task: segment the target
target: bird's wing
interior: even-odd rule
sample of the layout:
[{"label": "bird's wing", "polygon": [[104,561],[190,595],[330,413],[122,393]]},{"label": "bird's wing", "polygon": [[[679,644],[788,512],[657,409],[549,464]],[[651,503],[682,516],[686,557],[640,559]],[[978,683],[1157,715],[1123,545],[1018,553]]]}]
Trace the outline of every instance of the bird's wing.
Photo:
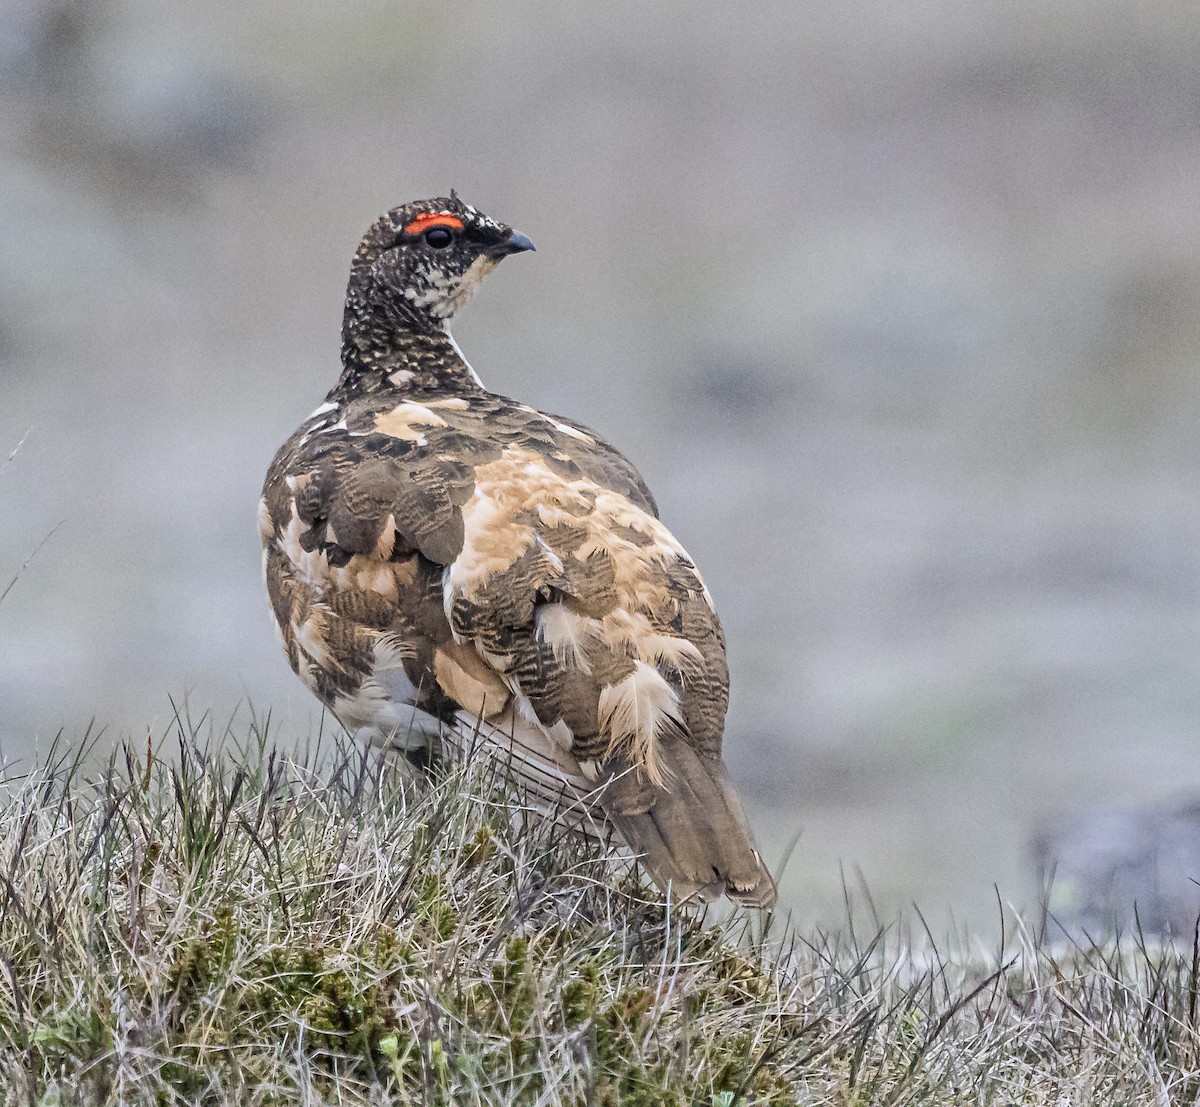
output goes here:
[{"label": "bird's wing", "polygon": [[554,731],[578,761],[599,768],[611,758],[622,757],[644,778],[658,785],[664,781],[657,754],[659,735],[675,729],[708,756],[719,756],[727,695],[727,674],[721,629],[702,580],[686,552],[655,516],[579,467],[547,454],[532,441],[513,441],[474,467],[473,489],[461,508],[462,549],[447,565],[443,586],[444,608],[455,640],[474,647],[483,661],[506,682],[527,717]]},{"label": "bird's wing", "polygon": [[300,677],[350,729],[373,728],[382,736],[415,723],[413,708],[420,708],[422,720],[451,718],[459,704],[441,690],[434,676],[440,653],[450,654],[504,698],[509,691],[470,651],[454,642],[443,612],[441,589],[443,569],[462,550],[462,507],[473,486],[472,466],[451,448],[429,452],[425,430],[446,429],[447,423],[426,406],[368,402],[322,406],[281,449],[268,470],[260,513],[268,594],[290,663]]},{"label": "bird's wing", "polygon": [[760,907],[775,901],[775,884],[755,848],[749,825],[719,755],[729,686],[721,627],[702,579],[686,552],[648,507],[605,485],[581,465],[569,469],[528,442],[515,441],[475,468],[473,491],[462,507],[463,547],[444,574],[443,599],[454,640],[471,646],[512,692],[515,708],[596,785],[606,814],[662,887],[671,886],[678,896],[721,894]]}]

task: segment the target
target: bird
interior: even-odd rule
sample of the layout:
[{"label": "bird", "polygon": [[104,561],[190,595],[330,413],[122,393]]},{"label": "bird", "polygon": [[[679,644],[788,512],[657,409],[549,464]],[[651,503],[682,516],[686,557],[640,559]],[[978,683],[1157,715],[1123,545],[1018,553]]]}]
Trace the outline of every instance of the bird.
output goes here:
[{"label": "bird", "polygon": [[403,752],[416,762],[481,741],[510,762],[541,807],[570,812],[625,843],[658,886],[679,902],[731,901],[760,909],[774,906],[778,894],[721,756],[729,683],[723,631],[713,601],[692,558],[662,522],[652,493],[630,461],[589,427],[487,390],[451,335],[448,322],[504,258],[535,249],[528,237],[465,203],[453,193],[392,208],[368,229],[352,260],[343,316],[340,376],[324,401],[280,448],[266,475],[258,516],[268,601],[292,670],[356,739]]}]

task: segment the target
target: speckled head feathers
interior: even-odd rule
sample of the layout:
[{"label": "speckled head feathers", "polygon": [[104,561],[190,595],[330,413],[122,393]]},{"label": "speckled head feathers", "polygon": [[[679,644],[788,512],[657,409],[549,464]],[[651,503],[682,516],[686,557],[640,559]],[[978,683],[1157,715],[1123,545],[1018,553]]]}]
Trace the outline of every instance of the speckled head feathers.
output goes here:
[{"label": "speckled head feathers", "polygon": [[528,238],[504,224],[492,219],[462,201],[452,192],[450,196],[412,202],[391,210],[379,218],[366,233],[356,253],[351,272],[350,296],[360,298],[363,306],[381,307],[388,300],[401,316],[413,315],[433,321],[447,320],[464,304],[487,274],[508,254],[534,249]]}]

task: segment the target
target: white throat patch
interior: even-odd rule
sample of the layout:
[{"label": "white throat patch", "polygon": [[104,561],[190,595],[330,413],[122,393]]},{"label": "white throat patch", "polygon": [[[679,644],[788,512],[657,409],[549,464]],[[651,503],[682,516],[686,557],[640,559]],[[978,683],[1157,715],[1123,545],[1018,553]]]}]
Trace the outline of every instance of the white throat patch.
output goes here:
[{"label": "white throat patch", "polygon": [[462,307],[470,299],[482,282],[499,264],[497,260],[484,255],[479,255],[464,274],[454,291],[439,303],[433,305],[432,310],[435,315],[441,318],[447,318]]}]

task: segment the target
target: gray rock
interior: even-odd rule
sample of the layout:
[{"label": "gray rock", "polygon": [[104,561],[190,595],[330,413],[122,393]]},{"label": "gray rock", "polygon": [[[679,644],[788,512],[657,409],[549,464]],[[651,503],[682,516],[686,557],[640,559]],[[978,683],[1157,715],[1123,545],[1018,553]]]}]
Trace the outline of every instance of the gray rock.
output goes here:
[{"label": "gray rock", "polygon": [[1089,810],[1066,817],[1034,839],[1033,848],[1046,914],[1047,936],[1100,939],[1139,928],[1147,935],[1191,940],[1200,912],[1200,801],[1162,808]]}]

